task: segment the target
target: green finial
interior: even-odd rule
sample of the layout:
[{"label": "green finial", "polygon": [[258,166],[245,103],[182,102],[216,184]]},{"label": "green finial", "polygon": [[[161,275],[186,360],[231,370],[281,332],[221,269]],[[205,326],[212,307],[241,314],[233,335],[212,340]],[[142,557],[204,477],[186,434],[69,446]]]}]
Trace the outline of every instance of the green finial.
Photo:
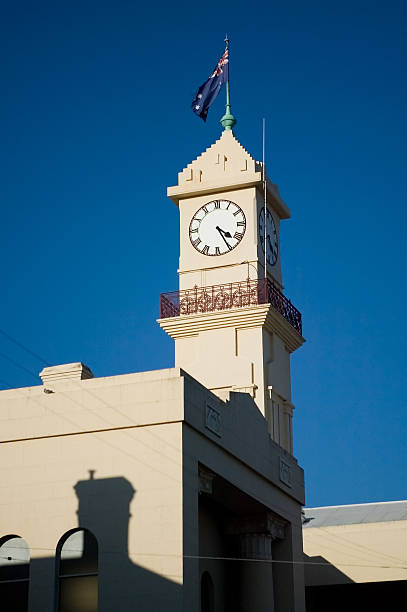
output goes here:
[{"label": "green finial", "polygon": [[[220,121],[221,125],[223,126],[224,130],[232,130],[237,121],[231,112],[230,98],[229,75],[229,63],[228,64],[228,76],[226,84],[226,110],[225,114]],[[225,41],[226,47],[225,51],[228,51],[229,47],[229,40],[227,34],[226,35]],[[229,56],[227,61],[229,62]]]}]

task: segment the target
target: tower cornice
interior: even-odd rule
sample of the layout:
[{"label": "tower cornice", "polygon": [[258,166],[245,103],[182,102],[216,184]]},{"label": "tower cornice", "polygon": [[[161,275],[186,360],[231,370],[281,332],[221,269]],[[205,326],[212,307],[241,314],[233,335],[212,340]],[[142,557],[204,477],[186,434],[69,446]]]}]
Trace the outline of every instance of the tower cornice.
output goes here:
[{"label": "tower cornice", "polygon": [[305,340],[286,320],[286,319],[269,304],[261,304],[252,306],[194,314],[190,314],[156,320],[165,332],[174,339],[197,336],[201,333],[210,330],[231,327],[238,329],[264,327],[269,331],[277,334],[282,340],[290,353],[299,348]]},{"label": "tower cornice", "polygon": [[[256,172],[249,176],[237,177],[233,182],[229,179],[224,181],[223,183],[217,182],[212,183],[208,182],[204,185],[191,185],[173,186],[167,188],[167,196],[179,207],[179,200],[202,195],[208,195],[252,187],[263,187],[262,172]],[[267,193],[269,201],[280,217],[282,219],[287,219],[292,216],[288,207],[282,199],[279,194],[277,186],[267,179]]]}]

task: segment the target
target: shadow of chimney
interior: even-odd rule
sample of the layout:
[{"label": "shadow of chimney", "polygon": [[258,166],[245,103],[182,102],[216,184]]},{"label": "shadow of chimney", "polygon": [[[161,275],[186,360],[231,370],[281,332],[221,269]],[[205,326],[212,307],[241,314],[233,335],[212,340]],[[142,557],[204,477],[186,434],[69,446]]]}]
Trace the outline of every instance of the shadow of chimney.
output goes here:
[{"label": "shadow of chimney", "polygon": [[[130,504],[137,491],[125,477],[97,478],[91,469],[89,479],[79,481],[73,486],[78,499],[77,526],[67,524],[67,530],[55,544],[56,553],[47,557],[32,559],[29,565],[29,582],[0,582],[0,593],[1,609],[16,612],[121,612],[134,609],[140,612],[155,612],[163,609],[178,610],[182,608],[182,586],[136,564],[129,558],[129,548],[137,551],[137,542],[129,543]],[[97,563],[91,572],[58,578],[62,565],[59,558],[63,542],[71,535],[84,529],[83,546],[79,556],[88,558],[95,539],[97,543],[96,550]],[[8,578],[28,576],[28,563],[19,563],[17,558],[7,571]],[[90,578],[97,583],[95,597],[87,597]],[[64,587],[60,588],[61,580],[66,580]],[[65,563],[64,568],[73,566]]]}]

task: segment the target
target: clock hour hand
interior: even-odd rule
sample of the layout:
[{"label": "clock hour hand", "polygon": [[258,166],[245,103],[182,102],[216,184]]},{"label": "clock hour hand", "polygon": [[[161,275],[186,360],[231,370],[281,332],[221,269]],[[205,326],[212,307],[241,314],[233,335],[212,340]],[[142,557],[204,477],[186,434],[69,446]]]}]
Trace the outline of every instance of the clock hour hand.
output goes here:
[{"label": "clock hour hand", "polygon": [[216,230],[219,232],[227,246],[230,251],[231,248],[229,244],[226,239],[227,238],[225,237],[230,238],[232,237],[230,233],[221,229],[219,226],[216,226]]},{"label": "clock hour hand", "polygon": [[267,241],[269,245],[270,250],[274,258],[276,256],[273,245],[272,246],[271,240],[269,236],[267,236]]},{"label": "clock hour hand", "polygon": [[222,229],[218,226],[216,226],[216,228],[219,232],[225,236],[225,237],[230,238],[232,237],[230,233],[229,232]]}]

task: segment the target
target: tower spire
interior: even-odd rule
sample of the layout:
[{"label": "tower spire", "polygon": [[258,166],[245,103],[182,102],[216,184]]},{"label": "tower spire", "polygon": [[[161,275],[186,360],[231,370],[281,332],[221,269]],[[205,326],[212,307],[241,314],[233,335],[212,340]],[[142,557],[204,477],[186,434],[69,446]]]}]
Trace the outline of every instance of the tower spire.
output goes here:
[{"label": "tower spire", "polygon": [[[221,125],[223,126],[224,130],[232,130],[237,121],[231,112],[230,96],[229,73],[229,52],[228,54],[227,74],[226,89],[226,110],[225,114],[220,121]],[[226,47],[225,51],[229,51],[229,41],[228,36],[226,33],[225,41]]]}]

